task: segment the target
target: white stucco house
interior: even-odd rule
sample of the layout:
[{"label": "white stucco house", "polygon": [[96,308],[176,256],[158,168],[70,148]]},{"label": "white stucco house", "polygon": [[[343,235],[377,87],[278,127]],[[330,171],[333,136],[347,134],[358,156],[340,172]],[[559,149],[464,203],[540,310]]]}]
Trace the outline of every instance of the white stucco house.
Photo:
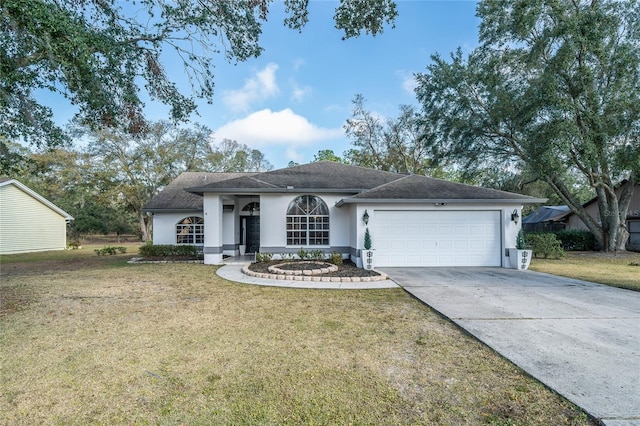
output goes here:
[{"label": "white stucco house", "polygon": [[299,249],[338,252],[361,267],[365,229],[369,229],[375,253],[375,267],[424,266],[509,266],[508,248],[513,247],[520,225],[521,209],[524,204],[541,203],[546,200],[517,194],[450,182],[418,175],[394,173],[325,161],[259,173],[184,173],[145,205],[144,210],[153,215],[154,244],[193,244],[202,246],[206,264],[221,264],[224,256],[238,256],[241,245],[246,246],[246,252],[281,253],[296,253]]},{"label": "white stucco house", "polygon": [[66,225],[73,217],[25,185],[14,179],[0,180],[0,254],[10,254],[41,251],[66,249]]}]

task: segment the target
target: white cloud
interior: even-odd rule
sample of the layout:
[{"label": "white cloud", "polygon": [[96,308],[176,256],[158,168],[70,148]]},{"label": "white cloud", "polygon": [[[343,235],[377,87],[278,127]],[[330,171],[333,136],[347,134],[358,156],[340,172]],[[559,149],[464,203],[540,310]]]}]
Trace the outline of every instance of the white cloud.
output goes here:
[{"label": "white cloud", "polygon": [[214,133],[216,141],[220,141],[226,138],[234,140],[254,148],[277,145],[307,145],[319,141],[335,139],[343,136],[343,128],[332,129],[319,127],[311,123],[304,117],[296,114],[290,109],[278,111],[272,111],[268,108],[251,114],[244,118],[230,122],[217,129]]},{"label": "white cloud", "polygon": [[293,89],[291,97],[292,101],[298,102],[302,102],[301,101],[312,93],[312,89],[310,86],[300,87],[297,84],[293,83]]},{"label": "white cloud", "polygon": [[413,73],[408,73],[405,71],[401,70],[396,72],[396,75],[400,76],[402,89],[411,96],[416,96],[414,91],[417,86],[417,82]]},{"label": "white cloud", "polygon": [[294,147],[288,147],[285,152],[286,159],[290,160],[286,162],[292,161],[297,163],[301,163],[305,162],[304,156],[297,151]]},{"label": "white cloud", "polygon": [[305,60],[300,58],[293,60],[293,70],[297,72],[304,64],[305,66]]},{"label": "white cloud", "polygon": [[418,84],[414,76],[413,75],[405,78],[402,83],[402,86],[405,91],[412,96],[415,96],[415,90],[418,85]]},{"label": "white cloud", "polygon": [[240,112],[247,111],[253,104],[267,99],[278,94],[279,90],[276,80],[276,72],[279,66],[274,63],[269,63],[264,69],[257,72],[253,77],[246,81],[244,86],[238,90],[228,90],[223,93],[223,101],[228,108],[235,112]]}]

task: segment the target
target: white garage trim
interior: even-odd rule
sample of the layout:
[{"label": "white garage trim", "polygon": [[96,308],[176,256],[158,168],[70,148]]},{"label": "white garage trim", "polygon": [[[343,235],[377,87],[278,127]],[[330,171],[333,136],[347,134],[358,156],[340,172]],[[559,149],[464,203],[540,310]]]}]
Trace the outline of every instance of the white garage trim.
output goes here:
[{"label": "white garage trim", "polygon": [[373,234],[376,267],[425,266],[502,266],[502,239],[501,214],[499,210],[448,211],[398,210],[376,210]]}]

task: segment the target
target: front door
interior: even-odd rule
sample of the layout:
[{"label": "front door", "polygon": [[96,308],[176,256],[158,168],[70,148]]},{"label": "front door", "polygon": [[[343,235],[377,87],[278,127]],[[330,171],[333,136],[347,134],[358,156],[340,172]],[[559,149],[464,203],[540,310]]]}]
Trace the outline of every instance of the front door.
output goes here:
[{"label": "front door", "polygon": [[245,220],[245,224],[244,228],[245,232],[244,240],[246,245],[246,253],[255,253],[259,252],[260,244],[260,216],[248,216],[243,218]]}]

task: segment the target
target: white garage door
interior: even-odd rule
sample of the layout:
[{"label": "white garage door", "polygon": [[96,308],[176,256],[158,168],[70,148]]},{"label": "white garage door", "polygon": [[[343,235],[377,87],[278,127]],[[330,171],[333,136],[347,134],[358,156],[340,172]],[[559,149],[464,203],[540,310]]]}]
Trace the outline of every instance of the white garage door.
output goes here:
[{"label": "white garage door", "polygon": [[375,267],[418,266],[501,266],[501,232],[499,211],[384,211],[376,210],[372,237],[373,247],[375,251]]}]

